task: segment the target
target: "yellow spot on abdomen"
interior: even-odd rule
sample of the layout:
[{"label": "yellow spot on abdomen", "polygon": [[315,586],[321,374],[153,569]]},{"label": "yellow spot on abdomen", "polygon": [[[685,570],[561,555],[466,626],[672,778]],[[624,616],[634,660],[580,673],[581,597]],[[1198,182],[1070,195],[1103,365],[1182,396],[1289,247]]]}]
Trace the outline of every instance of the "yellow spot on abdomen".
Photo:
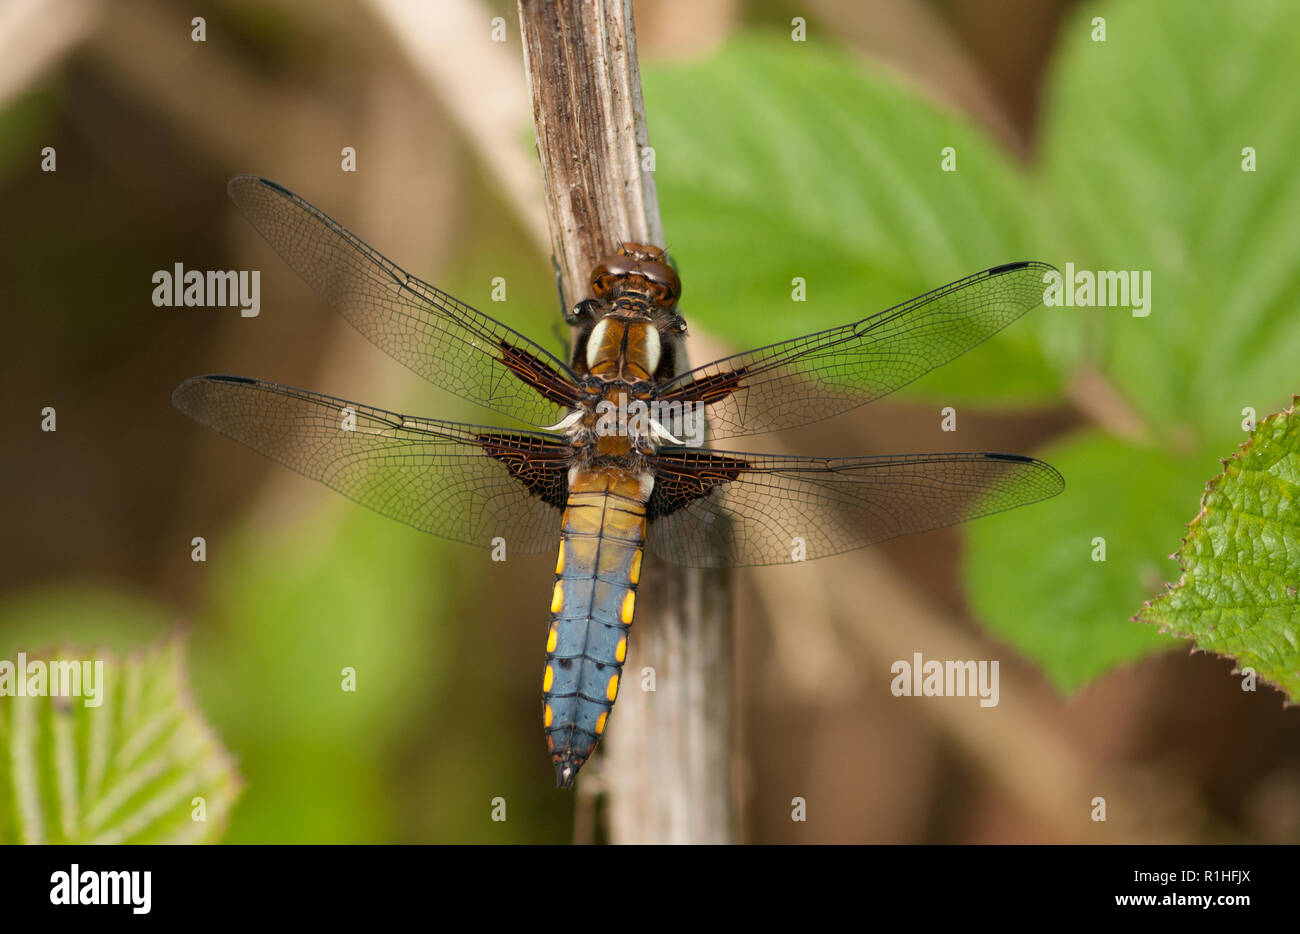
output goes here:
[{"label": "yellow spot on abdomen", "polygon": [[544,692],[549,692],[553,684],[554,678],[553,666],[547,665],[545,671],[543,688]]},{"label": "yellow spot on abdomen", "polygon": [[544,726],[549,728],[552,724],[553,718],[553,712],[550,705],[546,703],[544,710]]},{"label": "yellow spot on abdomen", "polygon": [[635,592],[630,590],[625,595],[622,605],[620,617],[622,622],[626,625],[630,625],[633,619],[635,602]]},{"label": "yellow spot on abdomen", "polygon": [[616,673],[609,680],[606,691],[607,699],[612,702],[616,699],[618,689],[619,677]]},{"label": "yellow spot on abdomen", "polygon": [[626,660],[627,640],[625,636],[619,642],[616,648],[616,660],[621,664]]},{"label": "yellow spot on abdomen", "polygon": [[608,712],[602,712],[597,721],[595,728],[595,732],[599,735],[603,734],[607,719]]},{"label": "yellow spot on abdomen", "polygon": [[549,653],[554,652],[557,645],[558,635],[556,627],[552,627],[549,631],[546,647],[546,651]]},{"label": "yellow spot on abdomen", "polygon": [[558,614],[563,608],[563,581],[556,581],[553,592],[550,610],[552,614]]},{"label": "yellow spot on abdomen", "polygon": [[565,549],[564,542],[562,541],[559,548],[557,562],[555,570],[556,575],[560,575],[563,571],[565,562]]},{"label": "yellow spot on abdomen", "polygon": [[641,571],[643,550],[638,549],[635,553],[631,565],[629,577],[630,583],[634,586],[638,584]]}]

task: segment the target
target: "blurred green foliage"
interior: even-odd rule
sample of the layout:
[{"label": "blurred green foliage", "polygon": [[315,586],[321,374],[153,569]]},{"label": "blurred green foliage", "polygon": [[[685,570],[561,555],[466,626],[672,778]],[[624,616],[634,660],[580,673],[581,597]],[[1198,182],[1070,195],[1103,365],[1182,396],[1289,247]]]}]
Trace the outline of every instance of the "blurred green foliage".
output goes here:
[{"label": "blurred green foliage", "polygon": [[[971,524],[965,576],[972,606],[993,631],[1039,664],[1060,690],[1070,689],[1172,641],[1129,621],[1137,606],[1177,572],[1170,560],[1219,453],[1241,434],[1242,408],[1275,411],[1296,387],[1295,361],[1300,355],[1300,181],[1292,157],[1300,146],[1300,111],[1289,101],[1300,81],[1300,60],[1291,47],[1300,30],[1300,6],[1281,2],[1187,4],[1172,0],[1082,5],[1062,27],[1044,106],[1036,165],[1020,166],[968,118],[949,113],[900,81],[829,47],[775,40],[738,42],[708,62],[646,70],[647,109],[669,242],[684,269],[686,310],[735,343],[748,346],[850,321],[982,268],[1013,260],[1042,259],[1064,268],[1152,271],[1152,312],[1143,318],[1118,308],[1042,307],[986,344],[903,392],[947,405],[1062,403],[1078,369],[1100,373],[1140,423],[1141,441],[1119,439],[1098,424],[1040,453],[1066,475],[1067,491],[1054,501]],[[789,301],[793,276],[807,278],[808,302]],[[956,150],[957,172],[939,171],[945,146]],[[1257,151],[1257,171],[1242,172],[1244,146]],[[1107,560],[1092,560],[1094,537],[1107,538]],[[1094,41],[1094,17],[1106,19],[1106,41]]]},{"label": "blurred green foliage", "polygon": [[[1042,239],[1018,168],[970,118],[943,111],[898,81],[827,47],[772,39],[737,40],[705,62],[644,69],[647,119],[656,154],[656,179],[669,247],[683,274],[685,315],[746,348],[855,320],[975,271],[1014,260],[1042,258]],[[945,401],[1048,402],[1059,394],[1059,379],[1047,365],[1032,327],[1015,327],[917,383],[914,392]],[[957,173],[939,171],[943,147],[956,149]],[[791,302],[793,278],[807,280],[807,301]]]},{"label": "blurred green foliage", "polygon": [[[1242,440],[1242,409],[1249,404],[1262,415],[1285,407],[1296,384],[1296,360],[1300,358],[1300,180],[1294,155],[1300,147],[1300,110],[1293,99],[1300,75],[1294,40],[1300,33],[1300,5],[1283,0],[1190,4],[1169,0],[1085,6],[1065,27],[1045,98],[1041,175],[1065,234],[1066,256],[1085,268],[1153,270],[1154,312],[1139,322],[1099,313],[1098,347],[1088,355],[1141,417],[1153,440],[1218,455]],[[1091,16],[1107,18],[1107,42],[1090,41]],[[1242,171],[1245,147],[1256,152],[1257,170]]]},{"label": "blurred green foliage", "polygon": [[[1095,431],[1084,431],[1037,452],[1066,477],[1065,493],[1035,506],[985,518],[968,526],[965,577],[976,610],[989,630],[1037,662],[1054,684],[1066,691],[1082,687],[1117,664],[1132,661],[1175,642],[1152,627],[1134,625],[1129,617],[1170,576],[1163,558],[1177,542],[1180,528],[1203,485],[1201,465],[1172,457],[1156,449],[1133,445]],[[1105,492],[1104,503],[1079,492],[1084,487]]]},{"label": "blurred green foliage", "polygon": [[[1006,517],[970,528],[971,555],[966,578],[975,610],[1015,645],[1044,666],[1059,687],[1071,688],[1134,656],[1135,643],[1159,644],[1154,636],[1117,635],[1137,608],[1134,598],[1158,592],[1151,575],[1170,581],[1178,572],[1169,559],[1197,510],[1197,495],[1217,469],[1218,458],[1243,438],[1243,408],[1265,413],[1282,408],[1296,387],[1300,329],[1300,182],[1292,155],[1300,144],[1300,113],[1287,98],[1300,82],[1300,61],[1286,38],[1300,34],[1300,6],[1286,3],[1202,4],[1190,16],[1188,5],[1162,0],[1084,7],[1064,29],[1045,104],[1040,175],[1065,235],[1066,256],[1084,269],[1152,269],[1153,292],[1151,316],[1137,319],[1113,310],[1052,309],[1088,319],[1092,334],[1079,360],[1100,372],[1141,420],[1144,442],[1132,446],[1125,471],[1098,428],[1072,443],[1071,452],[1096,451],[1063,464],[1069,503],[1047,504],[1040,517],[1068,547],[1030,549],[1017,542]],[[1086,632],[1099,626],[1116,635],[1076,657],[1037,649],[1052,643],[1052,629]],[[1019,562],[1012,573],[977,573],[997,563],[987,552],[1008,549]],[[1094,535],[1108,538],[1107,562],[1088,560]],[[1106,17],[1107,42],[1091,41],[1091,18]],[[1242,171],[1245,146],[1256,151],[1257,170]],[[1074,593],[1069,604],[1044,595]]]}]

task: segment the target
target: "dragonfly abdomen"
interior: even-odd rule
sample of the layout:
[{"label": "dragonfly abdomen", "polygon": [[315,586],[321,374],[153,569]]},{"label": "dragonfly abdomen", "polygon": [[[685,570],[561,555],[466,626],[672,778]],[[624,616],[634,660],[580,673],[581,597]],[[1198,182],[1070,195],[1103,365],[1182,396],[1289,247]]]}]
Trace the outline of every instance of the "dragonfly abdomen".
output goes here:
[{"label": "dragonfly abdomen", "polygon": [[568,500],[564,515],[551,612],[544,683],[544,722],[559,787],[569,787],[604,731],[619,688],[620,675],[626,655],[642,561],[650,481],[621,468],[607,467],[576,471],[570,479]]}]

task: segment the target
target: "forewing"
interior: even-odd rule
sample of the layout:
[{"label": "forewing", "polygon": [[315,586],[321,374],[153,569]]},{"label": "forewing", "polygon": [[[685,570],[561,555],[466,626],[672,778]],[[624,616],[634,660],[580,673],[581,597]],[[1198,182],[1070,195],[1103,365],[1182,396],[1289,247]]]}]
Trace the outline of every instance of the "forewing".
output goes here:
[{"label": "forewing", "polygon": [[449,539],[488,548],[499,535],[512,553],[533,553],[556,548],[571,448],[553,436],[537,432],[507,432],[481,426],[415,418],[266,381],[230,376],[201,376],[186,380],[173,391],[172,403],[190,417],[380,513],[419,529]]},{"label": "forewing", "polygon": [[658,390],[660,400],[705,403],[710,437],[716,439],[778,430],[818,421],[882,397],[915,380],[984,341],[1042,302],[1046,287],[1043,276],[1054,268],[1039,262],[1020,262],[987,269],[857,322],[741,353],[700,366],[673,379]]},{"label": "forewing", "polygon": [[790,457],[684,449],[662,449],[655,458],[655,484],[648,507],[651,549],[667,560],[686,566],[718,567],[792,563],[845,552],[904,535],[946,526],[1046,499],[1063,490],[1063,478],[1050,464],[1018,454],[963,453],[841,458]]},{"label": "forewing", "polygon": [[266,179],[245,175],[231,179],[228,192],[243,214],[286,262],[369,340],[426,379],[452,393],[533,426],[550,425],[561,419],[576,398],[572,374],[564,363],[528,338],[401,269],[331,218],[295,194]]}]

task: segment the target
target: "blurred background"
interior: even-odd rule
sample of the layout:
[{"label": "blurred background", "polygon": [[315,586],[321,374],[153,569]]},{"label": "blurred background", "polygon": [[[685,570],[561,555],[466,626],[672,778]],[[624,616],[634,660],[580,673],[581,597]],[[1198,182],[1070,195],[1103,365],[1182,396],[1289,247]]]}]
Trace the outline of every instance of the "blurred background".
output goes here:
[{"label": "blurred background", "polygon": [[[1044,309],[910,391],[777,441],[788,451],[829,454],[988,449],[1039,454],[1063,470],[1068,491],[1052,503],[797,568],[758,568],[736,576],[738,839],[748,842],[1300,842],[1300,720],[1272,689],[1242,693],[1231,664],[1128,620],[1179,571],[1171,560],[1206,483],[1242,439],[1240,408],[1278,411],[1296,390],[1297,210],[1295,76],[1282,39],[1296,34],[1285,4],[1078,4],[1069,0],[882,0],[878,3],[648,0],[635,5],[648,123],[668,244],[681,266],[694,361],[854,319],[989,265],[1026,258],[1098,268],[1156,270],[1152,318],[1113,309]],[[511,3],[4,1],[0,7],[0,298],[6,321],[0,658],[63,640],[136,647],[179,624],[190,631],[195,696],[247,781],[227,842],[587,842],[604,840],[596,791],[557,792],[537,713],[552,555],[491,562],[486,552],[437,540],[382,518],[186,419],[168,404],[177,382],[206,371],[257,376],[398,411],[477,422],[490,417],[420,381],[348,327],[255,234],[224,194],[231,174],[260,173],[301,194],[405,268],[555,349],[566,344],[547,252],[515,9]],[[1001,660],[1001,705],[984,710],[971,698],[894,698],[889,665],[912,654]],[[261,313],[152,306],[154,270],[261,269]],[[1260,170],[1242,182],[1241,147],[1260,146]],[[957,406],[959,432],[940,432],[940,406]],[[808,279],[809,302],[790,303],[791,277]],[[358,692],[337,689],[342,667],[358,669]],[[1108,537],[1107,563],[1089,559],[1093,536]],[[58,410],[57,433],[38,430],[43,406]],[[507,822],[489,821],[494,796],[509,801]],[[207,538],[207,562],[190,561],[192,537]],[[955,147],[957,172],[939,171],[942,147]],[[1091,821],[1094,795],[1107,798],[1108,821]],[[806,19],[807,43],[791,42],[792,18]],[[806,822],[789,819],[794,796],[808,801]],[[508,301],[491,301],[493,277],[505,277]],[[57,172],[41,171],[42,147],[56,150]],[[346,146],[357,150],[357,172],[339,170]],[[192,41],[193,16],[206,18],[206,42]],[[494,16],[504,17],[506,42],[491,41]]]}]

